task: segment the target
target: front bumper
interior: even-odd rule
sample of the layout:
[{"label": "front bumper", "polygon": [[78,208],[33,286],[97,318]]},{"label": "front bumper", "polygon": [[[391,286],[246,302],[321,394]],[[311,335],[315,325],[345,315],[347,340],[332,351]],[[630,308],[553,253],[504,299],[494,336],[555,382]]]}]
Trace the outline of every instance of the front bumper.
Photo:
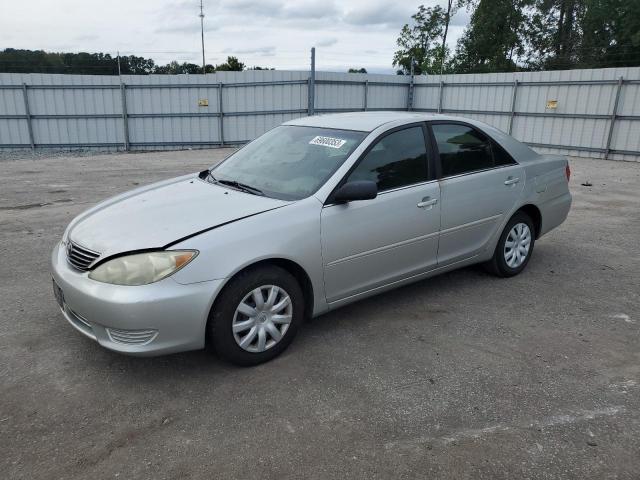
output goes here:
[{"label": "front bumper", "polygon": [[137,286],[118,286],[95,281],[88,278],[88,272],[81,272],[68,265],[65,252],[58,243],[52,252],[51,269],[53,279],[62,292],[64,299],[61,306],[63,315],[74,328],[108,349],[132,355],[159,355],[203,348],[205,344],[206,323],[211,306],[224,281],[218,280],[188,284],[179,284],[170,277],[149,285]]}]

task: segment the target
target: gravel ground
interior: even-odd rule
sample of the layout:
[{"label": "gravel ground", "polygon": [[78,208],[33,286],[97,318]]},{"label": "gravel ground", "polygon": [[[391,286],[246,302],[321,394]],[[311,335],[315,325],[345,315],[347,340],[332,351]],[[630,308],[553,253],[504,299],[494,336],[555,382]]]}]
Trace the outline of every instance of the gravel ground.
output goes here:
[{"label": "gravel ground", "polygon": [[79,157],[114,155],[119,155],[122,153],[115,149],[70,149],[66,150],[54,149],[38,149],[34,150],[26,149],[0,149],[0,161],[15,160],[40,160],[45,159]]},{"label": "gravel ground", "polygon": [[[99,156],[99,157],[115,155],[120,156],[124,154],[122,147],[110,147],[100,148],[92,147],[90,148],[70,148],[66,149],[52,148],[36,148],[34,151],[28,148],[12,149],[8,149],[0,148],[0,162],[11,160],[40,160],[44,159],[90,157]],[[143,149],[130,152],[128,155],[159,153],[150,151],[150,147],[148,151]],[[195,147],[193,148],[187,148],[182,151],[201,150],[201,148]],[[181,152],[173,150],[174,155]],[[169,151],[168,147],[165,151]]]},{"label": "gravel ground", "polygon": [[3,260],[0,277],[0,476],[11,479],[196,478],[337,478],[445,478],[468,479],[559,478],[640,479],[640,165],[575,158],[572,162],[574,206],[566,223],[539,241],[527,271],[511,280],[496,279],[473,267],[453,272],[345,307],[308,323],[286,354],[267,364],[245,370],[224,364],[207,352],[193,352],[157,358],[133,358],[111,353],[75,332],[63,319],[54,302],[48,271],[49,253],[70,219],[99,200],[138,185],[200,169],[230,152],[222,149],[192,151],[7,160],[0,162],[0,243]]}]

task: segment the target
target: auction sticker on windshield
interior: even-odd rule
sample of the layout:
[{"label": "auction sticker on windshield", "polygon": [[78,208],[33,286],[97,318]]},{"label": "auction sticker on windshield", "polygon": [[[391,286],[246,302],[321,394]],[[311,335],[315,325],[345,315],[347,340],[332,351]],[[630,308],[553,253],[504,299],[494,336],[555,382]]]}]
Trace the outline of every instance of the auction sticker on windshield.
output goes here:
[{"label": "auction sticker on windshield", "polygon": [[315,136],[308,144],[323,146],[338,149],[342,147],[346,142],[346,140],[337,138],[322,136]]}]

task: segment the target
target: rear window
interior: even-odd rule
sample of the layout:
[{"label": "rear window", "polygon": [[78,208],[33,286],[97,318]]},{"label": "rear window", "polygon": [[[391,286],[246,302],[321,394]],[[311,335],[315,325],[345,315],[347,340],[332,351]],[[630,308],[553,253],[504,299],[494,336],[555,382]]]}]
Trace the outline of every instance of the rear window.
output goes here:
[{"label": "rear window", "polygon": [[494,167],[492,155],[491,145],[487,137],[469,126],[458,124],[433,124],[432,129],[436,140],[442,167],[442,175],[446,177]]},{"label": "rear window", "polygon": [[475,128],[461,124],[454,124],[438,123],[432,125],[432,129],[440,156],[443,177],[458,175],[508,165],[516,164],[515,160],[496,142]]}]

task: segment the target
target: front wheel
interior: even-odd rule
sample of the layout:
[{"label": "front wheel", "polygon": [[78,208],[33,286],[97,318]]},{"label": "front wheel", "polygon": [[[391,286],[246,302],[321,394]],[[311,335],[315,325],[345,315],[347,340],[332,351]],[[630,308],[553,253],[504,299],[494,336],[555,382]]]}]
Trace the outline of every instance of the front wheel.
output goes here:
[{"label": "front wheel", "polygon": [[286,349],[293,339],[304,314],[304,298],[300,287],[295,278],[286,271],[276,266],[264,266],[242,272],[230,281],[218,297],[210,314],[207,331],[208,339],[220,357],[232,363],[243,366],[255,365],[272,359]]},{"label": "front wheel", "polygon": [[510,277],[518,274],[525,268],[531,257],[533,251],[535,240],[535,232],[533,223],[531,219],[526,213],[520,211],[515,213],[505,227],[501,235],[497,245],[492,259],[484,265],[492,273],[498,276],[505,277]]}]

